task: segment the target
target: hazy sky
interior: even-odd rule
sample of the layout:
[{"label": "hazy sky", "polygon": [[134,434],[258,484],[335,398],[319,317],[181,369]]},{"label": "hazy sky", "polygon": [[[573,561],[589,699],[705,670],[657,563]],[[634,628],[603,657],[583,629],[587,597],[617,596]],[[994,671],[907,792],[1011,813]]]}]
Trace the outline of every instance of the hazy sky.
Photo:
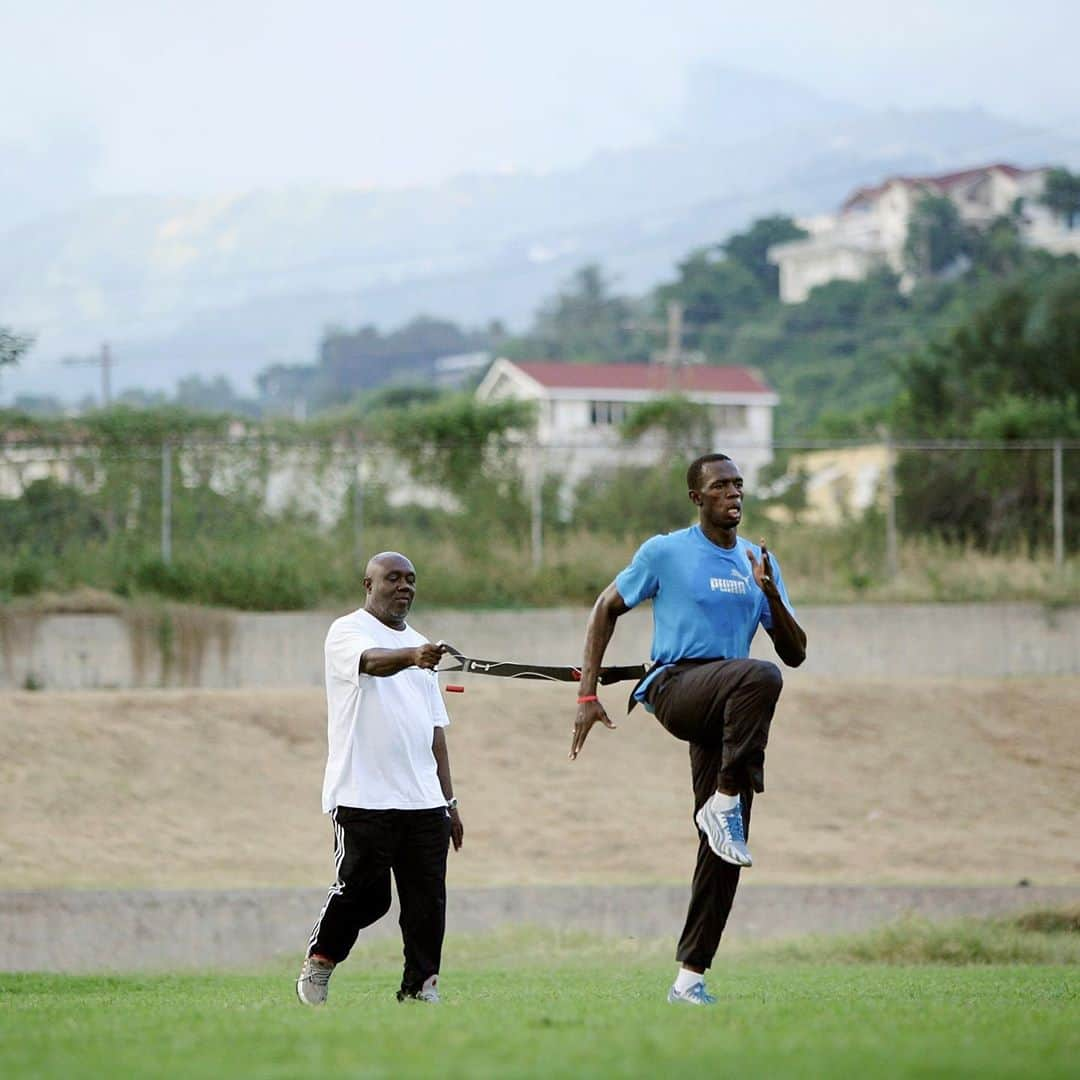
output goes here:
[{"label": "hazy sky", "polygon": [[827,95],[872,105],[980,105],[1005,115],[1062,128],[1080,118],[1080,4],[1063,0],[948,0],[883,3],[866,0],[776,0],[758,5],[722,0],[552,0],[530,4],[468,0],[390,4],[337,0],[192,0],[164,3],[147,0],[0,0],[4,62],[0,69],[0,162],[8,170],[15,159],[38,165],[71,195],[126,192],[204,193],[312,182],[361,186],[427,183],[464,171],[559,168],[580,161],[597,148],[643,142],[677,121],[688,69],[702,61],[786,76]]}]

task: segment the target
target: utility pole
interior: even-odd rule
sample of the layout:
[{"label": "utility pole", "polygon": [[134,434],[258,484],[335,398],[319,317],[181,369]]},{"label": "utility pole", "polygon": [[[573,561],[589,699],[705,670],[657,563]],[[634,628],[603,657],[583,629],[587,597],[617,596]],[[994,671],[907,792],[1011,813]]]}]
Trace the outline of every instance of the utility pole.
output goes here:
[{"label": "utility pole", "polygon": [[669,301],[667,305],[667,347],[665,351],[665,361],[673,366],[681,361],[682,355],[683,325],[684,305],[678,301]]},{"label": "utility pole", "polygon": [[886,432],[885,439],[886,458],[884,475],[885,513],[885,559],[887,580],[891,582],[896,579],[899,569],[896,505],[897,486],[896,481],[896,452],[891,432]]},{"label": "utility pole", "polygon": [[667,305],[667,347],[665,351],[664,361],[669,367],[669,387],[673,391],[677,388],[678,380],[678,371],[682,362],[683,320],[684,308],[681,302],[675,301],[670,301]]},{"label": "utility pole", "polygon": [[[663,350],[652,354],[653,363],[667,366],[669,387],[673,392],[678,388],[679,372],[684,365],[704,363],[704,354],[699,351],[688,351],[683,348],[684,330],[684,306],[680,301],[670,300],[666,306],[666,322],[663,327],[666,331],[666,346]],[[660,329],[659,324],[646,324],[653,329]]]},{"label": "utility pole", "polygon": [[172,444],[167,437],[162,444],[161,473],[161,560],[166,565],[170,565],[172,561]]},{"label": "utility pole", "polygon": [[666,333],[666,344],[663,349],[651,352],[651,364],[668,367],[670,385],[673,390],[678,380],[678,370],[684,365],[704,363],[705,358],[703,352],[696,350],[687,350],[683,349],[685,308],[681,301],[671,300],[666,303],[666,319],[663,323],[651,320],[640,322],[634,320],[623,324],[630,329],[643,330],[650,333]]},{"label": "utility pole", "polygon": [[364,522],[364,493],[365,471],[362,457],[358,451],[353,466],[352,506],[354,563],[357,569],[362,569],[364,565],[363,557],[364,553],[363,544]]},{"label": "utility pole", "polygon": [[533,571],[539,572],[543,565],[543,493],[544,471],[541,448],[537,439],[529,446],[530,490],[530,541]]},{"label": "utility pole", "polygon": [[1052,451],[1053,491],[1053,530],[1054,564],[1057,570],[1063,570],[1065,551],[1063,460],[1062,439],[1054,439]]},{"label": "utility pole", "polygon": [[112,363],[112,359],[109,344],[106,342],[102,344],[100,363],[102,379],[102,401],[105,408],[109,407],[111,403],[111,382],[110,375]]},{"label": "utility pole", "polygon": [[105,342],[101,347],[100,355],[81,358],[74,357],[65,359],[61,362],[69,366],[95,366],[100,367],[102,392],[101,391],[102,408],[108,408],[111,403],[111,369],[115,362],[112,356],[109,344]]}]

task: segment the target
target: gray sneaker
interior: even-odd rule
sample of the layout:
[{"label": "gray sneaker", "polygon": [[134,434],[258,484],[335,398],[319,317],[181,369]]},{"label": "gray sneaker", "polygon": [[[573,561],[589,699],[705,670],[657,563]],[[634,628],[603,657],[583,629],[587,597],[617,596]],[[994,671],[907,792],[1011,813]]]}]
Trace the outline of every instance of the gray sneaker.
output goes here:
[{"label": "gray sneaker", "polygon": [[296,983],[296,991],[299,1001],[303,1004],[310,1006],[319,1006],[325,1004],[328,993],[328,983],[334,968],[334,964],[327,964],[308,956],[304,961]]},{"label": "gray sneaker", "polygon": [[699,810],[695,816],[695,822],[707,839],[710,847],[715,854],[728,863],[742,867],[752,866],[752,858],[746,844],[741,805],[741,801],[732,809],[718,811],[714,805],[714,801],[711,797]]},{"label": "gray sneaker", "polygon": [[439,1004],[441,1001],[437,987],[437,981],[433,980],[431,984],[422,988],[415,993],[410,993],[400,989],[397,993],[397,999],[399,1002],[410,1001],[415,1001],[433,1004]]}]

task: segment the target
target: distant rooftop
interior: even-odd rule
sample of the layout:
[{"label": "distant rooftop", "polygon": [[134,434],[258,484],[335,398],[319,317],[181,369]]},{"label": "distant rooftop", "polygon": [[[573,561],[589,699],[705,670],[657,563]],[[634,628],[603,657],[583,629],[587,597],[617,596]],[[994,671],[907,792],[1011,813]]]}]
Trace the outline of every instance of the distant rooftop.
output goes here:
[{"label": "distant rooftop", "polygon": [[509,361],[539,384],[552,389],[608,390],[612,389],[718,393],[772,394],[772,390],[751,369],[741,366],[690,365],[678,368],[673,374],[666,366],[642,363],[587,364],[551,361]]},{"label": "distant rooftop", "polygon": [[844,202],[843,209],[848,209],[863,201],[875,198],[886,190],[891,184],[898,183],[905,186],[933,188],[944,191],[993,172],[1001,172],[1014,178],[1043,170],[1022,168],[1006,163],[993,163],[987,165],[944,174],[917,176],[893,176],[876,185],[856,189]]}]

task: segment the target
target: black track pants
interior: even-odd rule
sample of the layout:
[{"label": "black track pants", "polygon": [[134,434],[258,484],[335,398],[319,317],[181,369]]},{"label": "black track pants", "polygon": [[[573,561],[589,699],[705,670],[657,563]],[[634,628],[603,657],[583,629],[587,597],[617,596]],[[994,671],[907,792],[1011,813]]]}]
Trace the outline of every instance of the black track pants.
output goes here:
[{"label": "black track pants", "polygon": [[[662,671],[648,688],[647,700],[664,728],[689,745],[695,813],[715,792],[720,785],[740,791],[747,836],[754,793],[764,790],[764,758],[773,712],[782,687],[780,668],[771,662],[744,659],[716,661]],[[678,962],[700,969],[710,968],[725,927],[739,882],[740,868],[724,861],[714,854],[701,832],[688,912],[676,955]]]},{"label": "black track pants", "polygon": [[361,930],[382,917],[391,908],[391,872],[398,892],[405,963],[401,989],[409,995],[418,992],[428,977],[439,972],[446,914],[446,868],[450,831],[449,817],[445,808],[422,810],[368,810],[337,806],[331,815],[334,832],[334,856],[338,874],[311,934],[307,954],[317,953],[338,963],[348,955]]}]

